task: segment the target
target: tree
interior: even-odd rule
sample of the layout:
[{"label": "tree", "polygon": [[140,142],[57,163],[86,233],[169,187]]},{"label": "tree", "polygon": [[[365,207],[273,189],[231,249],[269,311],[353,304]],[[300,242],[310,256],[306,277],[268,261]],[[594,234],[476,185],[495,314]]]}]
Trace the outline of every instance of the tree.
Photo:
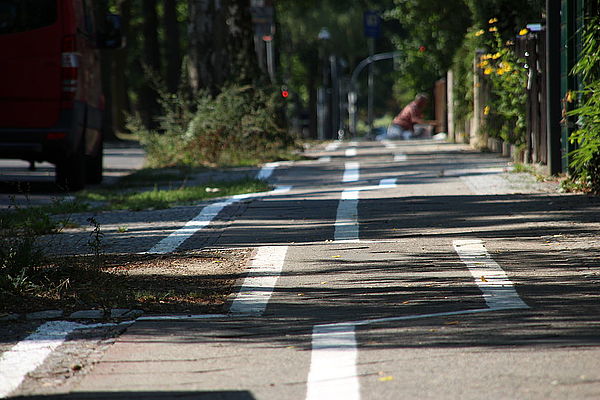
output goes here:
[{"label": "tree", "polygon": [[167,90],[171,93],[175,93],[178,89],[181,72],[181,46],[180,31],[177,16],[177,10],[178,0],[164,0],[164,6],[163,21],[165,33],[165,57],[166,69],[165,73]]},{"label": "tree", "polygon": [[404,54],[401,64],[402,78],[404,84],[411,87],[416,91],[424,91],[429,90],[437,79],[444,76],[452,62],[452,57],[460,45],[471,22],[469,9],[463,0],[420,0],[418,1],[395,1],[396,6],[387,13],[385,17],[399,21],[403,29],[403,35],[398,35],[393,39],[397,47]]}]

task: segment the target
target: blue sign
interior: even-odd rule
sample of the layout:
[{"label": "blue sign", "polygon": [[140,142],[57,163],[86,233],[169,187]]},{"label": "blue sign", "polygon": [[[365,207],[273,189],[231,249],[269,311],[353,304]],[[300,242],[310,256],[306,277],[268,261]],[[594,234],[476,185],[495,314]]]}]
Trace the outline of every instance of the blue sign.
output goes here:
[{"label": "blue sign", "polygon": [[366,37],[370,37],[375,38],[379,37],[381,30],[381,18],[378,12],[374,11],[366,11],[363,16],[364,28],[364,33]]}]

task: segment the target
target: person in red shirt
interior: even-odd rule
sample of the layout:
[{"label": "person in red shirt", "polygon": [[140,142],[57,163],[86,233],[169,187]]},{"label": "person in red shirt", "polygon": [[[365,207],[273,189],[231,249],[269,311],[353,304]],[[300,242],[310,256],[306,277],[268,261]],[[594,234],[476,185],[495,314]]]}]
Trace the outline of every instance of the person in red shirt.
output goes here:
[{"label": "person in red shirt", "polygon": [[423,112],[428,103],[428,96],[423,93],[416,95],[415,100],[410,103],[405,107],[402,110],[393,120],[388,130],[386,137],[389,139],[399,138],[406,139],[416,136],[420,136],[420,133],[415,135],[415,124],[426,124],[432,122],[423,120]]}]

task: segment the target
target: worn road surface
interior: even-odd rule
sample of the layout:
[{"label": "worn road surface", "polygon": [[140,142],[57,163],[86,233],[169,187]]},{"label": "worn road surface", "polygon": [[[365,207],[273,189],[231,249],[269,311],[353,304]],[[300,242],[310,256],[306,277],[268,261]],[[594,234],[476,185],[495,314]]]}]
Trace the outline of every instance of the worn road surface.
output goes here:
[{"label": "worn road surface", "polygon": [[[223,226],[199,228],[179,243],[173,235],[166,243],[179,249],[254,247],[254,259],[227,308],[219,315],[144,316],[126,327],[115,339],[98,342],[87,353],[95,362],[64,380],[59,367],[55,379],[36,380],[36,372],[54,359],[54,365],[70,366],[68,361],[56,362],[57,356],[77,358],[67,350],[86,340],[82,333],[70,335],[8,396],[36,399],[308,399],[600,399],[600,239],[600,202],[592,197],[556,193],[555,186],[538,183],[528,175],[507,173],[507,160],[490,154],[471,152],[465,146],[429,141],[398,142],[342,142],[311,153],[319,159],[276,166],[268,180],[283,189],[268,196],[245,199],[223,207],[229,222]],[[168,237],[186,221],[168,221],[139,247],[129,238],[132,251],[139,251]]]}]

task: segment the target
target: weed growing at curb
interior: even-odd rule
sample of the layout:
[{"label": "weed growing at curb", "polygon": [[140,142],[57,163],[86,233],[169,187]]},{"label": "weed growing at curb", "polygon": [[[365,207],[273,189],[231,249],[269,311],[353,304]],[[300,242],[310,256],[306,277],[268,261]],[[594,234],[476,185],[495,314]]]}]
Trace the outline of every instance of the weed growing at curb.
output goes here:
[{"label": "weed growing at curb", "polygon": [[133,211],[148,209],[162,209],[170,207],[176,204],[182,204],[214,198],[246,193],[263,192],[269,190],[270,186],[266,182],[259,180],[246,178],[229,182],[217,182],[194,186],[183,186],[173,189],[163,189],[156,186],[151,191],[135,191],[127,192],[111,190],[100,190],[92,192],[83,192],[78,195],[81,201],[91,201],[103,203],[102,209],[125,209]]}]

